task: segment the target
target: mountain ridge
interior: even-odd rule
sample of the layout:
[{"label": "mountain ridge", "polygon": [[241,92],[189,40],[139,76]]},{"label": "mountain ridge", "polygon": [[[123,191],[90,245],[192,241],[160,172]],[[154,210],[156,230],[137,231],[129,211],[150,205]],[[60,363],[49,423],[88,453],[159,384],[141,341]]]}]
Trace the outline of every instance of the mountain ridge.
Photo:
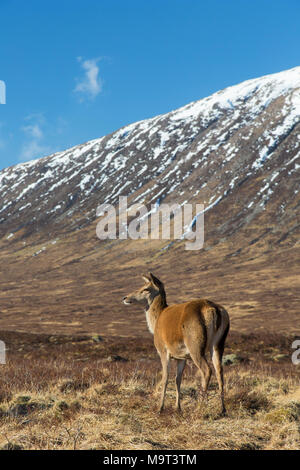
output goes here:
[{"label": "mountain ridge", "polygon": [[[289,71],[250,80],[225,89],[199,101],[193,102],[177,110],[125,126],[109,135],[43,158],[15,166],[0,172],[1,200],[0,223],[4,222],[2,214],[18,219],[21,213],[29,202],[27,195],[34,193],[41,207],[32,208],[38,218],[43,206],[46,214],[52,216],[73,205],[75,196],[83,201],[93,192],[100,189],[103,201],[115,203],[122,191],[139,192],[139,186],[145,186],[150,178],[144,174],[147,170],[154,179],[162,174],[160,185],[166,184],[165,192],[172,190],[187,177],[191,167],[176,180],[176,170],[190,159],[194,160],[192,170],[197,168],[201,162],[203,166],[207,165],[208,155],[215,154],[221,146],[226,161],[233,159],[237,149],[226,144],[235,128],[240,132],[246,125],[237,121],[240,117],[239,109],[235,112],[235,104],[242,106],[261,90],[264,98],[259,100],[259,105],[248,105],[247,119],[254,119],[263,113],[264,109],[283,96],[279,93],[289,93],[292,84],[300,84],[300,66]],[[257,169],[266,161],[285,137],[299,123],[300,105],[300,93],[297,93],[294,107],[285,102],[286,114],[277,134],[273,132],[261,137],[269,140],[269,144],[261,146],[258,157],[251,165]],[[57,188],[61,190],[63,184],[68,184],[71,179],[74,183],[72,195],[63,190],[60,198],[64,200],[64,207],[54,203],[51,208],[46,207],[45,198]],[[139,185],[129,184],[127,174],[120,175],[120,170],[127,170],[126,165],[136,168],[136,175],[143,178]],[[102,195],[108,193],[105,184],[107,177],[119,176],[120,182],[107,200]],[[221,119],[223,129],[230,122],[235,121],[235,126],[231,126],[220,136],[212,129],[210,137],[208,129]],[[168,185],[168,181],[172,175],[174,182],[172,186]],[[153,192],[152,200],[161,194]],[[12,180],[16,182],[12,187],[8,184]],[[44,192],[38,189],[49,186]],[[277,82],[277,88],[269,87]],[[27,185],[22,183],[23,179],[27,179]],[[126,152],[133,144],[133,150]],[[208,140],[215,141],[209,146]],[[207,134],[203,139],[199,134]],[[172,145],[172,141],[176,140],[176,145]],[[170,172],[165,172],[166,168],[170,168]],[[223,119],[228,114],[229,119]],[[193,143],[196,139],[198,146]],[[99,161],[99,168],[95,167]],[[145,134],[144,141],[141,136]],[[246,140],[245,136],[240,137]]]},{"label": "mountain ridge", "polygon": [[[137,285],[137,273],[150,268],[169,281],[171,300],[176,292],[177,277],[187,282],[179,296],[199,296],[199,285],[210,296],[231,307],[234,328],[262,328],[268,318],[273,328],[295,331],[292,321],[296,316],[298,301],[299,225],[300,93],[300,66],[288,71],[249,80],[168,113],[127,125],[108,135],[55,154],[0,171],[0,246],[5,269],[0,276],[2,311],[0,326],[21,326],[25,318],[27,327],[37,330],[45,328],[73,328],[75,332],[95,330],[100,319],[104,330],[112,334],[120,324],[124,331],[139,331],[131,317],[128,324],[118,301],[123,291]],[[186,253],[182,240],[170,245],[169,240],[98,240],[96,236],[96,209],[100,203],[118,204],[119,195],[129,197],[129,203],[144,203],[149,207],[154,202],[203,203],[205,207],[205,247],[196,253]],[[70,326],[70,316],[75,318],[78,325]],[[59,315],[54,297],[59,298]],[[111,310],[116,314],[116,320],[111,319]],[[112,285],[114,294],[111,301]]]}]

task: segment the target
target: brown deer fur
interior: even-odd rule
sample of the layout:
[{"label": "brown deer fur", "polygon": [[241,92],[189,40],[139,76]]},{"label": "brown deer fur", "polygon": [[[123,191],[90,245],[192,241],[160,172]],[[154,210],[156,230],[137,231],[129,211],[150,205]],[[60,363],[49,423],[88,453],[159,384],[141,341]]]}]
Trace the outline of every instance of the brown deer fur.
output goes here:
[{"label": "brown deer fur", "polygon": [[182,375],[187,359],[191,358],[200,371],[202,382],[203,395],[206,395],[211,375],[211,370],[205,356],[206,352],[210,352],[218,383],[222,408],[222,412],[225,413],[224,396],[224,386],[222,360],[225,342],[229,329],[229,317],[227,311],[220,305],[205,299],[192,300],[184,303],[168,306],[163,283],[150,272],[149,276],[142,276],[146,284],[140,289],[124,297],[123,301],[126,305],[137,302],[143,304],[145,308],[148,327],[150,332],[154,334],[154,343],[162,363],[162,392],[160,406],[160,411],[163,410],[170,365],[170,359],[174,358],[177,362],[176,389],[176,407],[180,411],[180,388]]}]

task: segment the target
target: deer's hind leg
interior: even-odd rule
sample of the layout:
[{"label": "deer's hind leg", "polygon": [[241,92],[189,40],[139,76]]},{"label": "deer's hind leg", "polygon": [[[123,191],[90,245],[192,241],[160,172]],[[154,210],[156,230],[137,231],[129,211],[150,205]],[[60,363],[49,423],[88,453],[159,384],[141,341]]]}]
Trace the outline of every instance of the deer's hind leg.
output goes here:
[{"label": "deer's hind leg", "polygon": [[189,348],[190,355],[193,361],[199,370],[200,371],[202,387],[203,396],[206,397],[207,395],[207,391],[211,376],[211,369],[207,361],[205,356],[205,352],[199,348],[199,344],[194,347]]},{"label": "deer's hind leg", "polygon": [[177,365],[176,384],[176,407],[178,411],[181,411],[180,398],[180,390],[182,377],[183,371],[185,367],[186,363],[186,360],[184,359],[180,360],[179,358],[177,361]]},{"label": "deer's hind leg", "polygon": [[229,326],[225,331],[223,335],[217,344],[213,345],[211,352],[212,361],[213,363],[219,388],[221,404],[221,410],[222,414],[226,414],[226,410],[224,400],[224,383],[223,368],[222,359],[224,350],[225,342],[229,328]]}]

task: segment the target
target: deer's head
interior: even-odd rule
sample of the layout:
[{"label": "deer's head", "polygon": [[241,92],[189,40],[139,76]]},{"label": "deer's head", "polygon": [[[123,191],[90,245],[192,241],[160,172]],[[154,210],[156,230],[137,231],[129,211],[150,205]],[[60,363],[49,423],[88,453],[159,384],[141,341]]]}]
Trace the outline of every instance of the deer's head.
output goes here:
[{"label": "deer's head", "polygon": [[145,306],[150,305],[156,296],[160,294],[165,295],[164,287],[162,282],[156,277],[151,273],[148,275],[143,275],[142,277],[145,283],[140,289],[129,294],[123,298],[123,304],[128,305],[134,303],[141,303]]}]

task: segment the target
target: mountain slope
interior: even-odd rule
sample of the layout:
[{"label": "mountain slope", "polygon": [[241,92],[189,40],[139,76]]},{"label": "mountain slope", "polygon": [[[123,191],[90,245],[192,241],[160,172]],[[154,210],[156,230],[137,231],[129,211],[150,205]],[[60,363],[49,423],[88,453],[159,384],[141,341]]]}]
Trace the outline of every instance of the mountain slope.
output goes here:
[{"label": "mountain slope", "polygon": [[[109,135],[51,156],[5,169],[0,172],[0,243],[5,271],[2,276],[2,315],[0,325],[7,327],[15,321],[19,325],[28,309],[36,311],[30,327],[38,329],[50,323],[55,330],[68,324],[71,312],[83,311],[85,320],[75,320],[77,330],[96,328],[99,320],[103,321],[110,312],[113,286],[113,311],[125,332],[124,312],[118,303],[124,289],[136,284],[140,269],[157,269],[159,274],[165,275],[170,286],[176,292],[176,271],[187,284],[181,295],[211,295],[230,304],[240,318],[240,326],[249,317],[247,329],[255,317],[251,308],[259,309],[257,323],[261,315],[276,311],[280,322],[274,328],[281,328],[282,314],[293,305],[297,305],[296,283],[299,248],[300,88],[300,67],[287,71],[251,80],[224,90],[172,112],[127,126]],[[196,253],[186,252],[181,241],[164,250],[169,244],[167,240],[149,241],[116,240],[104,242],[97,239],[95,234],[97,205],[105,202],[116,204],[120,195],[128,195],[130,203],[193,202],[205,204],[205,248]],[[242,315],[233,298],[228,296],[228,287],[233,281],[240,304],[246,305]],[[66,318],[55,321],[57,304],[47,292],[52,290]],[[283,292],[291,288],[288,299],[277,301],[275,292]],[[256,278],[268,279],[269,285],[257,285]],[[90,308],[95,317],[91,322],[87,321]],[[285,319],[285,329],[291,329],[290,318]],[[253,294],[249,294],[251,274],[253,278]],[[108,324],[113,332],[116,325],[111,320]],[[53,320],[43,319],[42,311]],[[243,273],[236,273],[237,265]]]}]

